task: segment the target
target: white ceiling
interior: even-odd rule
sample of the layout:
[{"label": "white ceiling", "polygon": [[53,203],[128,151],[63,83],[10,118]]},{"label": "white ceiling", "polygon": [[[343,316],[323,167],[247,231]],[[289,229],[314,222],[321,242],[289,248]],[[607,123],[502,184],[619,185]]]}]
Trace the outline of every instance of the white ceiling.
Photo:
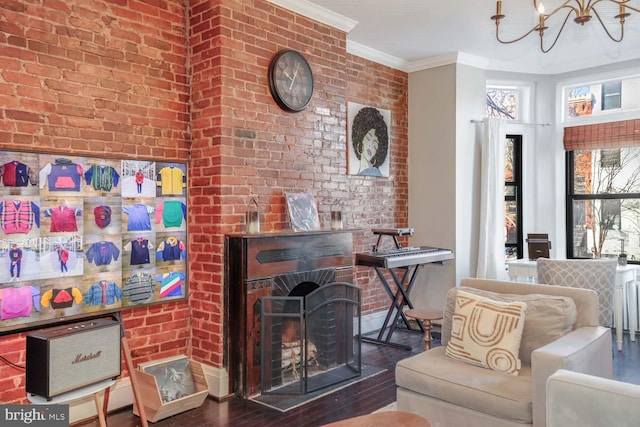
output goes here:
[{"label": "white ceiling", "polygon": [[[499,44],[495,38],[495,24],[489,17],[495,13],[496,0],[268,0],[294,10],[301,7],[305,9],[313,8],[343,18],[355,25],[352,29],[347,28],[347,47],[349,51],[409,72],[429,67],[429,64],[450,63],[452,58],[458,58],[458,62],[464,62],[490,69],[541,74],[554,74],[627,60],[640,58],[640,13],[633,13],[627,20],[625,27],[625,40],[620,44],[609,39],[595,17],[582,27],[570,19],[556,46],[548,53],[539,52],[539,33],[535,32],[522,41],[508,45]],[[502,12],[507,16],[501,25],[501,33],[506,38],[513,38],[521,35],[536,25],[539,20],[530,0],[503,0]],[[604,0],[598,10],[604,20],[612,21],[618,10],[616,6]],[[549,36],[556,34],[562,20],[556,17],[547,23]],[[560,0],[544,0],[547,11],[561,4]],[[630,4],[640,8],[640,0],[630,0]],[[619,28],[617,24],[609,29],[617,36]]]}]

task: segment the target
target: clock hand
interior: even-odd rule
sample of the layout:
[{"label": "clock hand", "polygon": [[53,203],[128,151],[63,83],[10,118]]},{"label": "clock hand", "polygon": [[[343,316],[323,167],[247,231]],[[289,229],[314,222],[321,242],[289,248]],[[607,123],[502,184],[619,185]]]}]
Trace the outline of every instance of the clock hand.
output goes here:
[{"label": "clock hand", "polygon": [[300,65],[299,62],[296,66],[293,77],[291,80],[291,83],[289,87],[289,90],[291,90],[298,72],[299,66]]}]

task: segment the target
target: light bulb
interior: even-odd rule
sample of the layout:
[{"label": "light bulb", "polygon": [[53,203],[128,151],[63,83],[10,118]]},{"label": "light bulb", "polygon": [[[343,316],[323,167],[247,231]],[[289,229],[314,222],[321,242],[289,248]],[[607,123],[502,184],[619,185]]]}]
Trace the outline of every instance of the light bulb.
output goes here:
[{"label": "light bulb", "polygon": [[541,16],[542,15],[545,13],[545,9],[543,4],[541,3],[539,3],[538,8],[538,12]]}]

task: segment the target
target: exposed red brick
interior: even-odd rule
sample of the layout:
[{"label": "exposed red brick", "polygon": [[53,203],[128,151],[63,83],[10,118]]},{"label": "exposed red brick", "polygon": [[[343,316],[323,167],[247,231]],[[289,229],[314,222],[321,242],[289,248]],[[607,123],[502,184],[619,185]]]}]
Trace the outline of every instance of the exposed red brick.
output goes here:
[{"label": "exposed red brick", "polygon": [[[375,239],[368,230],[373,226],[407,226],[408,149],[407,74],[348,54],[344,33],[259,0],[192,0],[185,12],[182,0],[106,1],[57,0],[42,3],[4,2],[11,16],[0,24],[0,58],[3,64],[3,83],[0,90],[3,119],[0,123],[0,148],[104,157],[189,161],[189,300],[148,307],[125,309],[122,313],[135,364],[157,358],[190,352],[189,357],[220,367],[225,359],[224,300],[224,235],[243,231],[246,206],[251,197],[259,199],[263,231],[278,231],[289,228],[283,192],[304,189],[314,192],[323,222],[335,200],[341,201],[346,227],[354,229],[354,251],[368,250]],[[391,178],[385,179],[347,175],[346,100],[391,110]],[[266,77],[270,57],[281,48],[295,48],[306,54],[316,77],[316,92],[307,110],[294,114],[282,111],[269,95]],[[353,278],[362,289],[363,314],[386,309],[388,298],[371,271],[358,267]],[[24,403],[24,373],[0,370],[5,380],[0,386],[2,403]],[[18,360],[24,360],[24,336],[18,334],[0,337],[0,345]],[[72,26],[67,9],[77,11]],[[191,28],[184,28],[186,15]]]}]

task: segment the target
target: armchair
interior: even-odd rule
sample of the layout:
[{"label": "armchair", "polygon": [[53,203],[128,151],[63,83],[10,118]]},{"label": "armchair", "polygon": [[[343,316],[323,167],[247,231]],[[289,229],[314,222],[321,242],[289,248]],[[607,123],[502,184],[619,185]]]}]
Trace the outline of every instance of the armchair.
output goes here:
[{"label": "armchair", "polygon": [[555,259],[537,258],[537,279],[539,283],[553,285],[587,289],[592,289],[598,293],[599,309],[599,325],[609,327],[613,325],[613,300],[615,285],[617,260],[613,259]]},{"label": "armchair", "polygon": [[[611,330],[598,325],[597,294],[591,290],[554,286],[479,279],[462,279],[461,286],[468,290],[511,300],[526,299],[541,301],[545,298],[567,301],[575,305],[575,322],[568,333],[538,347],[523,350],[526,346],[524,338],[520,348],[520,358],[523,362],[518,375],[511,375],[477,366],[446,356],[445,351],[452,334],[452,319],[458,287],[448,291],[442,327],[442,345],[398,362],[396,369],[397,396],[398,410],[416,413],[428,419],[433,427],[448,426],[464,427],[491,426],[546,426],[546,383],[548,377],[561,368],[608,378],[612,376]],[[544,338],[548,324],[543,322],[526,323],[527,315],[532,314],[528,305],[525,314],[524,335]],[[544,312],[546,304],[542,302],[536,305]],[[547,326],[536,326],[540,323]]]},{"label": "armchair", "polygon": [[640,385],[627,383],[564,370],[559,370],[550,377],[547,384],[547,427],[626,426],[638,425],[640,418]]}]

